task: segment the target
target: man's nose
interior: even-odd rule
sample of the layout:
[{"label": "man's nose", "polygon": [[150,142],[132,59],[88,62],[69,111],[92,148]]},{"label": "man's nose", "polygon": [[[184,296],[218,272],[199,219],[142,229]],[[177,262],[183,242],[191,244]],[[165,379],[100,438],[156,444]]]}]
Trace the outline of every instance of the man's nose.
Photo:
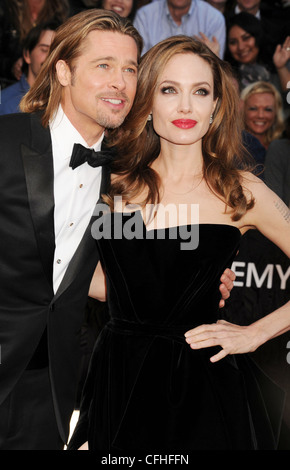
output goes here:
[{"label": "man's nose", "polygon": [[123,71],[120,69],[115,69],[113,73],[111,79],[111,87],[112,87],[118,90],[124,90],[126,87],[126,80],[125,82]]}]

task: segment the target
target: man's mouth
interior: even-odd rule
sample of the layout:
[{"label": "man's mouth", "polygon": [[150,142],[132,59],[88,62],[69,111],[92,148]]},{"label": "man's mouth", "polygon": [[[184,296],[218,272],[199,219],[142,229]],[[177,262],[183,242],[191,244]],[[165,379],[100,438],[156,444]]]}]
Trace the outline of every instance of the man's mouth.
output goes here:
[{"label": "man's mouth", "polygon": [[124,101],[120,99],[106,98],[102,98],[102,101],[108,102],[114,105],[119,105],[123,103]]}]

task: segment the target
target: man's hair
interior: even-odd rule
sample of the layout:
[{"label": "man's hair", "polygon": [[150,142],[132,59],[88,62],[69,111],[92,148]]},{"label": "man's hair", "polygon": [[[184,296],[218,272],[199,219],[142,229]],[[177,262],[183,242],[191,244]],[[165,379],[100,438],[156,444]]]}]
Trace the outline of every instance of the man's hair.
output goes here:
[{"label": "man's hair", "polygon": [[45,23],[39,24],[31,29],[23,42],[23,50],[30,52],[35,48],[39,41],[42,33],[44,31],[50,30],[55,31],[62,24],[59,22],[55,21],[51,21]]},{"label": "man's hair", "polygon": [[[46,23],[39,24],[31,29],[23,42],[23,52],[26,52],[31,53],[37,45],[39,43],[42,33],[49,30],[52,31],[56,31],[56,30],[61,24],[61,23],[55,20],[55,21],[46,22]],[[28,67],[27,63],[25,62],[23,63],[22,69],[24,73],[27,73]]]},{"label": "man's hair", "polygon": [[62,91],[62,87],[56,75],[56,65],[59,60],[64,60],[72,71],[73,69],[73,63],[82,53],[85,42],[89,33],[93,31],[106,31],[117,32],[132,37],[137,45],[138,57],[139,61],[143,45],[142,39],[140,35],[129,20],[121,17],[112,11],[96,9],[91,9],[73,16],[69,19],[57,29],[55,37],[50,48],[50,52],[39,73],[34,84],[22,100],[20,105],[21,111],[30,113],[40,111],[42,112],[42,122],[44,126],[47,126],[50,119],[54,114],[58,107],[61,101]]}]

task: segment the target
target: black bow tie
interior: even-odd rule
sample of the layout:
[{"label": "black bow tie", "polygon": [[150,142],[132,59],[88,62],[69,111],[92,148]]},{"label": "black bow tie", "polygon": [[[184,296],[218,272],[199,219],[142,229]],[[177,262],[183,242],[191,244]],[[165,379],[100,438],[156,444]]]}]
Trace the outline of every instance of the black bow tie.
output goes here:
[{"label": "black bow tie", "polygon": [[74,144],[73,150],[69,166],[74,169],[86,162],[91,166],[94,167],[102,166],[108,164],[113,160],[114,156],[113,152],[109,150],[95,151],[93,149],[87,148],[80,144]]}]

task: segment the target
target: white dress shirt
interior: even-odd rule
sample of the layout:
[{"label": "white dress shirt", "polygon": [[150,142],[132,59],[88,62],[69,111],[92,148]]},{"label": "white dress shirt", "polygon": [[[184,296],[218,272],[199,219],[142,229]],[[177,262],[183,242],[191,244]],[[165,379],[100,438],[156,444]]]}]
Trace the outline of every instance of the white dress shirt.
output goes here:
[{"label": "white dress shirt", "polygon": [[[55,235],[55,252],[53,268],[53,282],[54,292],[56,292],[66,271],[67,267],[79,244],[87,227],[99,196],[101,180],[101,167],[94,168],[85,163],[73,170],[69,165],[74,143],[79,143],[88,148],[87,144],[79,133],[70,122],[60,106],[58,110],[50,124],[54,170],[54,190],[55,208],[54,213]],[[91,147],[95,150],[100,150],[103,137]]]},{"label": "white dress shirt", "polygon": [[[235,14],[238,14],[242,12],[242,11],[237,5],[235,8]],[[260,10],[258,10],[256,14],[253,16],[255,16],[259,19],[261,19]]]}]

